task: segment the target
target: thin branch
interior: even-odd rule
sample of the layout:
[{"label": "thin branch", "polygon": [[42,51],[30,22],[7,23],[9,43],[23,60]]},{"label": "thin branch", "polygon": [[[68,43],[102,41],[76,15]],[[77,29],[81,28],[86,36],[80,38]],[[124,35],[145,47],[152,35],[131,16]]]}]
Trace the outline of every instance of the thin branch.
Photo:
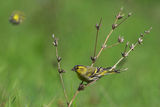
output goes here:
[{"label": "thin branch", "polygon": [[[116,68],[119,63],[126,57],[122,56],[114,65],[109,71],[111,71]],[[138,42],[136,42],[133,49],[130,49],[126,54],[127,57],[129,53],[137,46]]]},{"label": "thin branch", "polygon": [[[116,18],[113,25],[112,24],[112,28],[106,38],[100,50],[95,58],[97,59],[100,55],[103,50],[106,46],[106,44],[109,38],[115,29],[116,28],[119,26],[116,24],[118,20],[122,18],[121,13],[122,13],[122,9],[121,9],[117,16],[116,17]],[[92,62],[91,66],[93,66],[95,62],[96,61]],[[120,24],[124,22],[124,21],[127,19],[123,20]],[[127,18],[128,18],[128,17],[127,16]]]},{"label": "thin branch", "polygon": [[68,107],[72,107],[71,106],[76,97],[80,91],[78,90],[77,90],[74,95],[69,104]]},{"label": "thin branch", "polygon": [[115,43],[111,45],[106,47],[106,48],[110,48],[116,46],[120,44],[118,41],[117,43]]},{"label": "thin branch", "polygon": [[94,51],[94,55],[93,55],[95,58],[96,52],[97,42],[98,40],[99,30],[101,26],[102,19],[101,17],[99,24],[97,25],[96,26],[97,31],[96,34],[95,46]]},{"label": "thin branch", "polygon": [[113,66],[109,71],[111,71],[116,68],[119,63],[126,57],[128,56],[130,52],[134,50],[134,49],[138,44],[142,44],[143,39],[144,35],[149,33],[152,28],[152,26],[149,30],[145,31],[145,34],[141,34],[141,35],[140,39],[139,37],[136,43],[131,45],[129,50],[127,51],[129,52],[126,52],[129,42],[127,42],[124,52],[122,55],[122,56]]},{"label": "thin branch", "polygon": [[98,80],[95,80],[87,84],[84,84],[80,83],[80,84],[74,95],[71,100],[68,106],[69,107],[71,106],[76,97],[79,93],[80,91],[85,90],[83,89],[91,85],[97,81]]},{"label": "thin branch", "polygon": [[96,56],[95,58],[96,54],[97,42],[98,42],[99,30],[101,26],[102,19],[101,17],[99,24],[96,24],[96,31],[97,29],[95,42],[94,50],[93,57],[91,57],[92,62],[93,64],[96,60]]},{"label": "thin branch", "polygon": [[62,69],[61,70],[60,62],[62,58],[60,56],[59,58],[58,51],[58,39],[53,36],[54,40],[53,45],[55,46],[56,50],[56,54],[58,66],[58,70],[60,78],[60,80],[63,90],[64,94],[67,104],[69,103],[69,102],[66,90],[64,84],[62,73],[66,72]]}]

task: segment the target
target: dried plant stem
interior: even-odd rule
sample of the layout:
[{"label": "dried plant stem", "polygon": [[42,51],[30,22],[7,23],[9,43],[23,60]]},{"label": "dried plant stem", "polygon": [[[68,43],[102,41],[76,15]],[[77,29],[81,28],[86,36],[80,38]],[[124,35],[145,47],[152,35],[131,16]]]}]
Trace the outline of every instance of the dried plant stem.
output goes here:
[{"label": "dried plant stem", "polygon": [[[121,14],[123,9],[122,10],[122,7],[120,11],[116,17],[115,22],[114,20],[114,24],[112,24],[112,28],[106,38],[100,50],[97,55],[97,56],[94,57],[94,59],[98,59],[98,58],[104,49],[105,48],[108,46],[106,45],[109,38],[115,29],[116,28],[120,25],[125,21],[128,19],[129,16],[130,18],[131,14],[130,12],[127,17],[122,20],[118,25],[117,22],[117,21],[122,18]],[[96,61],[92,61],[91,67],[92,66],[93,66],[95,62]],[[111,47],[112,47],[112,46],[111,45]]]},{"label": "dried plant stem", "polygon": [[[105,47],[108,40],[112,33],[113,33],[114,29],[111,29],[111,30],[107,36],[101,48],[96,57],[96,60],[98,58]],[[114,24],[116,24],[118,20],[118,18],[117,16],[114,22]],[[93,63],[93,60],[91,66],[93,66],[95,62],[95,60]],[[121,10],[118,15],[120,15],[122,10]]]},{"label": "dried plant stem", "polygon": [[96,57],[97,58],[98,58],[105,47],[106,43],[108,40],[113,31],[113,29],[112,29],[106,38],[99,52]]},{"label": "dried plant stem", "polygon": [[100,24],[96,25],[97,32],[96,33],[96,37],[94,50],[94,55],[93,55],[95,58],[96,52],[97,42],[98,40],[99,30],[101,26],[102,18],[101,18],[99,23]]},{"label": "dried plant stem", "polygon": [[[105,47],[106,44],[108,40],[112,33],[113,33],[114,29],[112,29],[107,36],[101,48],[96,57],[97,58],[98,58]],[[116,24],[118,20],[117,16],[116,19],[114,23],[115,24]],[[119,14],[121,13],[120,11]]]},{"label": "dried plant stem", "polygon": [[66,90],[64,84],[63,78],[61,70],[60,61],[62,59],[58,59],[60,58],[58,55],[58,50],[57,46],[55,46],[56,48],[56,55],[58,63],[58,70],[60,78],[60,80],[63,90],[64,94],[67,104],[69,103],[69,102]]},{"label": "dried plant stem", "polygon": [[62,74],[60,74],[60,79],[62,86],[64,94],[67,104],[68,104],[69,100],[68,99],[67,92],[66,92],[63,79]]},{"label": "dried plant stem", "polygon": [[[122,56],[114,65],[110,70],[111,71],[116,68],[119,63],[126,57]],[[127,52],[126,55],[127,57],[131,51],[137,46],[138,42],[137,41],[134,45],[134,47]]]},{"label": "dried plant stem", "polygon": [[110,48],[116,46],[120,44],[119,42],[116,43],[111,45],[106,47],[106,48]]},{"label": "dried plant stem", "polygon": [[[142,34],[141,35],[141,36],[136,43],[131,45],[130,49],[127,51],[129,52],[124,52],[125,54],[126,55],[122,55],[122,56],[113,66],[110,70],[111,71],[116,68],[119,63],[126,57],[128,56],[130,52],[134,50],[134,49],[137,45],[142,43],[144,35],[148,34],[148,32],[149,34],[152,28],[151,26],[150,29],[144,32],[146,33]],[[129,42],[127,42],[125,49],[125,51],[127,50],[127,47]]]},{"label": "dried plant stem", "polygon": [[68,105],[68,107],[70,107],[72,104],[74,100],[80,91],[78,90],[77,90],[74,95],[73,97]]},{"label": "dried plant stem", "polygon": [[[78,94],[79,94],[80,91],[89,86],[96,82],[98,80],[95,80],[85,85],[80,83],[79,87],[76,91],[69,104],[68,107],[70,107]],[[80,89],[80,88],[82,84],[82,89]]]},{"label": "dried plant stem", "polygon": [[[116,68],[116,67],[125,57],[129,55],[130,52],[134,50],[134,49],[137,45],[142,43],[144,35],[148,34],[148,32],[149,34],[152,29],[152,27],[150,27],[150,29],[144,32],[146,33],[142,34],[141,33],[141,37],[137,39],[139,40],[134,44],[132,44],[129,50],[127,50],[129,51],[124,53],[126,54],[125,55],[121,55],[123,56],[117,61],[118,62],[114,64],[114,66],[109,70],[111,71]],[[126,50],[129,42],[127,42],[125,49],[126,52]]]}]

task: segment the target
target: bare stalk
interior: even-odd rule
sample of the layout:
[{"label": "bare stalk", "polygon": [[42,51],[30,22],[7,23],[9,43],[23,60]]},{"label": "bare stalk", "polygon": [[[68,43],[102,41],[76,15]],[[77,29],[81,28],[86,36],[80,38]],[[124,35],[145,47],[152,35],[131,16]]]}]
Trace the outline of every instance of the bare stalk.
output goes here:
[{"label": "bare stalk", "polygon": [[[128,15],[128,17],[121,21],[120,24],[116,24],[118,20],[122,18],[121,13],[122,13],[122,9],[121,9],[117,16],[116,17],[116,18],[113,25],[112,24],[112,28],[106,38],[99,52],[98,53],[95,57],[95,59],[99,59],[98,58],[103,50],[106,46],[106,44],[109,38],[115,29],[116,28],[127,19],[130,15]],[[93,63],[93,60],[91,66],[93,66],[95,62],[95,60]]]},{"label": "bare stalk", "polygon": [[67,104],[69,103],[69,102],[66,90],[64,84],[62,73],[66,72],[62,69],[61,68],[60,62],[62,58],[60,56],[59,58],[58,51],[58,39],[56,38],[54,38],[53,46],[54,45],[56,49],[56,54],[58,66],[58,70],[60,78],[61,86],[62,84],[63,91]]},{"label": "bare stalk", "polygon": [[96,24],[96,31],[97,29],[96,35],[95,44],[93,57],[91,57],[92,62],[93,64],[96,59],[95,57],[96,55],[96,50],[98,38],[99,32],[101,25],[102,19],[101,17],[99,24]]},{"label": "bare stalk", "polygon": [[120,44],[118,41],[117,43],[115,43],[111,45],[106,47],[106,48],[110,48],[116,46]]},{"label": "bare stalk", "polygon": [[95,80],[89,83],[85,84],[80,83],[80,84],[74,95],[71,100],[68,106],[69,107],[71,106],[76,97],[79,93],[80,91],[85,90],[83,89],[91,85],[97,81],[98,80]]},{"label": "bare stalk", "polygon": [[129,50],[126,52],[128,45],[129,42],[127,42],[124,52],[123,54],[122,52],[122,57],[117,61],[109,71],[111,71],[116,68],[119,63],[126,57],[128,56],[130,52],[134,50],[134,49],[138,44],[142,44],[143,39],[144,35],[150,33],[150,31],[152,28],[152,27],[148,30],[144,32],[146,33],[142,34],[141,35],[140,39],[139,37],[136,43],[131,45]]},{"label": "bare stalk", "polygon": [[68,107],[72,107],[71,106],[76,97],[80,91],[78,90],[77,90],[74,95],[70,102],[69,103]]}]

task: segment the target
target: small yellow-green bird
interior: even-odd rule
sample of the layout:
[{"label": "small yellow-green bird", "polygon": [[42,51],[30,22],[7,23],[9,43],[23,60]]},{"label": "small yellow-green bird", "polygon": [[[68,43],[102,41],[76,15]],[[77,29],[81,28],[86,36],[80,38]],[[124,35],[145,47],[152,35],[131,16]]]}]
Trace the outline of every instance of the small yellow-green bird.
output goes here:
[{"label": "small yellow-green bird", "polygon": [[98,80],[100,78],[105,75],[116,73],[120,73],[119,70],[114,70],[116,69],[111,70],[112,67],[105,68],[99,67],[94,67],[81,65],[77,65],[73,67],[72,71],[75,71],[77,74],[80,80],[84,81],[88,83],[94,81],[94,80]]}]

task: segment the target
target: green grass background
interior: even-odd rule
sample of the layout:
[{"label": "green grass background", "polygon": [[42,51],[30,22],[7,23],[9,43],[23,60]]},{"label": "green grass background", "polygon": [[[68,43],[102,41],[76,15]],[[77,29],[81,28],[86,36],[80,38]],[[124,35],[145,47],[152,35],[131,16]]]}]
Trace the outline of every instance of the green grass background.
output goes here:
[{"label": "green grass background", "polygon": [[[73,66],[78,64],[87,65],[91,64],[90,56],[93,56],[93,51],[96,31],[95,24],[99,22],[101,16],[103,19],[98,42],[98,51],[107,34],[110,30],[116,15],[122,5],[124,8],[124,13],[133,12],[133,16],[124,23],[114,32],[109,40],[108,44],[115,43],[119,35],[124,36],[125,42],[128,41],[132,42],[136,41],[140,33],[152,26],[153,28],[150,34],[145,37],[143,45],[136,48],[129,56],[128,61],[124,66],[129,68],[127,72],[115,75],[109,75],[102,78],[95,84],[87,88],[78,95],[73,104],[73,107],[151,107],[160,106],[160,72],[159,68],[160,50],[160,4],[160,0],[79,0],[1,0],[0,3],[0,107],[43,107],[53,101],[50,107],[62,107],[66,106],[65,101],[58,74],[56,64],[55,49],[52,45],[53,40],[51,36],[54,33],[59,39],[59,53],[63,60],[61,64],[63,69],[67,71],[64,75],[64,80],[69,99],[71,99],[80,82],[75,73],[70,70]],[[97,61],[96,66],[106,67],[111,66],[121,57],[121,53],[125,45],[123,44],[113,48],[105,50]],[[24,22],[17,26],[13,26],[8,20],[13,11],[19,10],[25,13],[26,18],[25,18]]]}]

